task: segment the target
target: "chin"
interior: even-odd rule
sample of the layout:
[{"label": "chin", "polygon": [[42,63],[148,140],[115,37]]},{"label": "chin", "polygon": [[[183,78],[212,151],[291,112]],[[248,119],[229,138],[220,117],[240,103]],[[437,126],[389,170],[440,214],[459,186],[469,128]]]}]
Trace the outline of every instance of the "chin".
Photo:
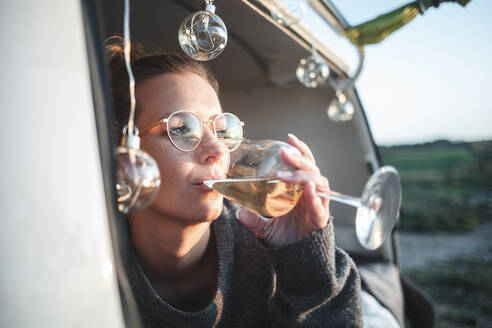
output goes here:
[{"label": "chin", "polygon": [[218,200],[211,201],[206,203],[202,206],[200,211],[201,213],[200,218],[202,219],[199,221],[213,221],[219,217],[222,211],[223,205],[223,200],[221,197],[220,201]]},{"label": "chin", "polygon": [[223,205],[223,198],[219,197],[221,198],[202,200],[194,202],[190,202],[186,204],[183,213],[184,214],[182,217],[188,220],[196,222],[209,222],[213,221],[219,217],[222,211]]}]

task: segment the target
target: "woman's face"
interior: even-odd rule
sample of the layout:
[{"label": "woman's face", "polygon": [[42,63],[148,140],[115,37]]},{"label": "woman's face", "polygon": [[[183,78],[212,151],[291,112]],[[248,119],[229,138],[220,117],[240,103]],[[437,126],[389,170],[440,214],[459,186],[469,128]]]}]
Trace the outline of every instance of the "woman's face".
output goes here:
[{"label": "woman's face", "polygon": [[[228,153],[225,145],[217,139],[208,125],[204,124],[202,140],[195,150],[188,152],[181,151],[174,147],[169,139],[166,130],[161,126],[153,128],[142,136],[142,149],[149,153],[156,161],[160,170],[161,178],[161,185],[157,196],[150,208],[171,219],[199,222],[214,220],[221,214],[223,197],[218,193],[205,187],[202,183],[205,179],[224,178],[228,163]],[[195,74],[187,73],[170,73],[157,76],[146,80],[137,87],[137,102],[141,112],[137,124],[140,128],[145,128],[159,119],[166,118],[173,112],[186,109],[195,113],[203,120],[208,120],[212,117],[222,112],[221,106],[216,92],[206,80]]]}]

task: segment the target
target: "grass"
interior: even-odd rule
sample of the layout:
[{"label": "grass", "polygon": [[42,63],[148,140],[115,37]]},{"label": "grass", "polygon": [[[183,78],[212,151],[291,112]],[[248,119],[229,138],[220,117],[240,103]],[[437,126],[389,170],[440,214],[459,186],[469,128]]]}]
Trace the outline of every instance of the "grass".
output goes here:
[{"label": "grass", "polygon": [[419,285],[429,294],[433,301],[435,310],[437,314],[437,327],[492,327],[492,260],[470,259],[458,259],[453,261],[434,263],[425,269],[414,270],[404,273]]},{"label": "grass", "polygon": [[403,150],[390,154],[384,158],[389,161],[402,170],[402,172],[420,170],[431,170],[431,172],[439,173],[439,171],[443,172],[459,165],[468,164],[473,161],[472,155],[472,151],[468,149],[463,148],[459,149],[433,149],[429,151],[425,149],[420,151],[412,150]]},{"label": "grass", "polygon": [[[400,173],[403,192],[403,201],[398,229],[421,232],[435,232],[439,231],[454,232],[469,231],[492,219],[492,141],[469,143],[453,143],[446,141],[437,141],[432,143],[408,146],[382,147],[381,152],[384,164],[394,165]],[[417,283],[432,298],[437,316],[437,327],[492,327],[492,261],[490,248],[488,258],[478,259],[473,258],[459,259],[434,263],[427,267],[403,273]]]},{"label": "grass", "polygon": [[492,154],[492,141],[469,143],[453,143],[446,141],[439,141],[431,143],[409,146],[382,147],[381,152],[384,163],[396,167],[401,177],[403,192],[403,201],[399,229],[408,231],[429,232],[441,231],[454,232],[470,231],[492,218]]}]

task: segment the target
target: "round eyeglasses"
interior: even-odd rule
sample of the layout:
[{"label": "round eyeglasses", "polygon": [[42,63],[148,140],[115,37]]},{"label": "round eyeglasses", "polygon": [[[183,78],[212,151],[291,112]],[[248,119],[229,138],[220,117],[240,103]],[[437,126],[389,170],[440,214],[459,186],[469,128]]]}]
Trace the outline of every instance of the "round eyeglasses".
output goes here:
[{"label": "round eyeglasses", "polygon": [[182,151],[193,151],[199,144],[203,135],[203,124],[207,123],[214,133],[216,137],[224,143],[229,151],[235,150],[239,145],[243,138],[243,127],[244,123],[239,120],[238,117],[231,113],[221,113],[216,115],[213,120],[202,120],[198,115],[191,111],[185,110],[181,110],[173,113],[168,117],[160,120],[141,130],[141,135],[147,131],[157,126],[161,125],[165,127],[171,143],[178,149]]}]

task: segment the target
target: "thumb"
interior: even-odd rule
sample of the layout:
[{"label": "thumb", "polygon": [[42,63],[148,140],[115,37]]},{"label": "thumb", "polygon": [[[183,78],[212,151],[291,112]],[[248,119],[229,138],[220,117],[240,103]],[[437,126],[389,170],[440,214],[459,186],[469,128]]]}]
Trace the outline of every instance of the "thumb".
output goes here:
[{"label": "thumb", "polygon": [[252,232],[259,238],[263,238],[263,235],[266,229],[267,224],[268,220],[264,218],[260,215],[252,211],[245,208],[241,208],[236,211],[236,218],[243,224]]}]

